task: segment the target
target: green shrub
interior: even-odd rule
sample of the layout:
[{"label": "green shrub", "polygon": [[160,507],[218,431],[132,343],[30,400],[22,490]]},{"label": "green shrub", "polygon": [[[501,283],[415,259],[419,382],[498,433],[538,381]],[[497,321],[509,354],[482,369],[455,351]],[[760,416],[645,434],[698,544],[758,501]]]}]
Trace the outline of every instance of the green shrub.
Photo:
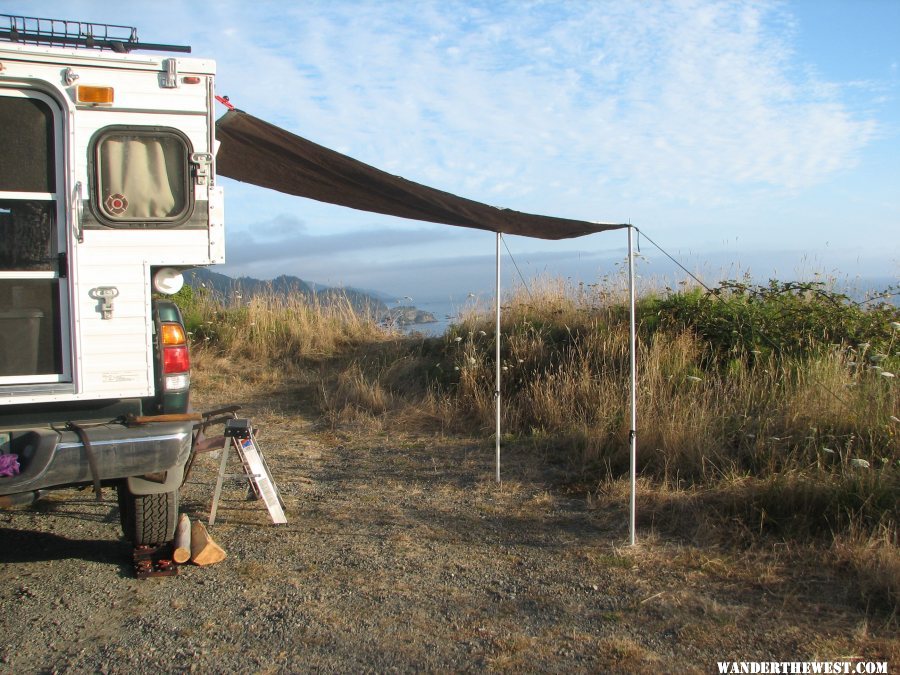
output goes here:
[{"label": "green shrub", "polygon": [[831,290],[822,282],[781,282],[771,279],[766,286],[730,280],[707,292],[700,288],[671,294],[642,304],[642,323],[646,330],[692,330],[707,344],[707,364],[723,365],[735,357],[747,356],[752,363],[773,354],[778,357],[809,357],[836,346],[851,351],[872,365],[877,361],[886,361],[892,368],[896,363],[891,354],[899,331],[891,324],[900,321],[900,309],[885,302],[871,305],[852,301],[847,295]]}]

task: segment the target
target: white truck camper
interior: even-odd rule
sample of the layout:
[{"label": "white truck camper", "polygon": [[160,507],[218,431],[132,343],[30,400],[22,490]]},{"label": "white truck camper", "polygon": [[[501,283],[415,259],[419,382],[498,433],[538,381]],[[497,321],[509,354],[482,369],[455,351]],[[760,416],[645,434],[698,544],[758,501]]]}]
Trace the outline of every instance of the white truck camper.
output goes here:
[{"label": "white truck camper", "polygon": [[146,55],[146,50],[180,53],[190,48],[141,43],[131,27],[0,15],[0,506],[30,503],[45,489],[73,486],[113,486],[118,492],[124,534],[137,546],[171,541],[178,513],[178,492],[191,451],[194,423],[188,419],[190,367],[186,335],[179,309],[164,296],[179,290],[185,268],[224,262],[223,195],[215,180],[214,62],[180,55]]}]

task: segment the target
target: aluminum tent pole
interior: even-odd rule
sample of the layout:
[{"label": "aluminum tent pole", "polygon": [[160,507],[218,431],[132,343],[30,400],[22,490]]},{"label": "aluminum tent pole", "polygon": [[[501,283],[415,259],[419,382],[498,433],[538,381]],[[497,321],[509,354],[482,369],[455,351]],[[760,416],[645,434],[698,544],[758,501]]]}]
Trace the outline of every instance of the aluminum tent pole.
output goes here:
[{"label": "aluminum tent pole", "polygon": [[495,301],[496,305],[495,312],[495,363],[496,367],[495,390],[494,394],[496,422],[495,435],[495,448],[496,482],[501,483],[500,465],[501,455],[501,400],[500,396],[501,386],[501,304],[500,249],[502,233],[496,232],[496,282]]},{"label": "aluminum tent pole", "polygon": [[636,336],[635,313],[635,292],[633,242],[633,227],[628,225],[628,268],[629,290],[630,366],[630,429],[629,433],[630,451],[630,545],[636,545],[636,423],[637,418],[636,409]]}]

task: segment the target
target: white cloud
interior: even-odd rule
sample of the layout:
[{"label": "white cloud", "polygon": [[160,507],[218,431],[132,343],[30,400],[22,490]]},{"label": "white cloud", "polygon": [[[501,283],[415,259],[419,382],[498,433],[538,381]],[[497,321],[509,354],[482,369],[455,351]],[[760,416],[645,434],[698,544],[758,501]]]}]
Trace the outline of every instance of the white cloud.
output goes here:
[{"label": "white cloud", "polygon": [[394,172],[487,199],[539,205],[549,200],[536,194],[553,178],[568,186],[576,208],[588,208],[601,179],[634,196],[650,194],[687,202],[730,200],[746,186],[761,185],[793,191],[816,183],[853,164],[877,128],[872,120],[854,116],[840,101],[833,87],[792,66],[788,17],[764,3],[586,3],[501,3],[488,8],[458,3],[307,3],[280,8],[279,21],[261,20],[258,6],[227,4],[218,12],[242,26],[219,58],[222,84],[240,89],[231,96],[247,109],[287,125],[305,135]]},{"label": "white cloud", "polygon": [[[854,200],[881,208],[881,230],[896,225],[897,197],[884,193],[874,200],[852,191],[836,209],[823,200],[813,215],[800,213],[838,177],[851,173],[877,139],[897,132],[876,118],[896,95],[896,86],[857,78],[850,82],[828,82],[796,53],[798,26],[788,4],[731,0],[474,2],[382,0],[287,3],[270,1],[218,0],[214,3],[136,1],[117,7],[115,21],[137,25],[144,40],[192,44],[196,55],[218,60],[218,89],[244,110],[383,169],[475,199],[527,211],[580,218],[620,221],[633,218],[641,226],[662,222],[691,246],[700,246],[730,230],[757,247],[777,233],[787,247],[801,249],[811,235],[847,243],[842,223],[821,237],[822,220]],[[279,225],[270,221],[286,209],[282,197],[229,185],[228,219],[232,245],[253,222],[269,221],[269,237],[279,237]],[[345,216],[299,199],[295,206],[310,235],[384,225],[384,219]],[[111,21],[107,2],[46,0],[41,14]],[[427,255],[446,255],[449,240]],[[0,11],[16,11],[0,0]]]},{"label": "white cloud", "polygon": [[[455,239],[459,237],[458,228],[445,228],[421,227],[413,229],[397,229],[372,226],[356,231],[321,234],[312,234],[304,224],[293,216],[281,214],[270,220],[251,224],[235,239],[242,263],[254,263],[262,261],[277,264],[283,268],[286,260],[295,263],[314,257],[327,257],[337,255],[349,255],[363,250],[375,260],[387,257],[386,252],[391,249],[408,249]],[[391,257],[404,257],[402,252]]]},{"label": "white cloud", "polygon": [[[853,114],[839,98],[840,90],[792,62],[793,20],[776,3],[715,1],[593,3],[589,2],[389,2],[283,3],[224,0],[208,5],[137,2],[127,12],[145,35],[160,41],[185,41],[219,61],[219,88],[238,106],[329,146],[408,177],[515,207],[558,206],[544,188],[553,179],[567,186],[568,215],[595,216],[597,194],[653,195],[670,200],[728,202],[749,185],[796,190],[822,181],[853,164],[876,131],[875,121]],[[86,3],[85,12],[96,16],[98,3]],[[51,2],[72,13],[78,5]]]}]

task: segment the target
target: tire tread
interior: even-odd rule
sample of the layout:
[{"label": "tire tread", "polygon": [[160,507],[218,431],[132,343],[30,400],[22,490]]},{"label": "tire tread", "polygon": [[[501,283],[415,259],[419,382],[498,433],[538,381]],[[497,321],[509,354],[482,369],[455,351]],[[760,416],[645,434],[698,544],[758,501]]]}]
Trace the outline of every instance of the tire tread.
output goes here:
[{"label": "tire tread", "polygon": [[178,516],[178,491],[145,495],[132,495],[124,485],[119,488],[119,502],[123,533],[135,546],[144,545],[159,545],[172,540]]}]

